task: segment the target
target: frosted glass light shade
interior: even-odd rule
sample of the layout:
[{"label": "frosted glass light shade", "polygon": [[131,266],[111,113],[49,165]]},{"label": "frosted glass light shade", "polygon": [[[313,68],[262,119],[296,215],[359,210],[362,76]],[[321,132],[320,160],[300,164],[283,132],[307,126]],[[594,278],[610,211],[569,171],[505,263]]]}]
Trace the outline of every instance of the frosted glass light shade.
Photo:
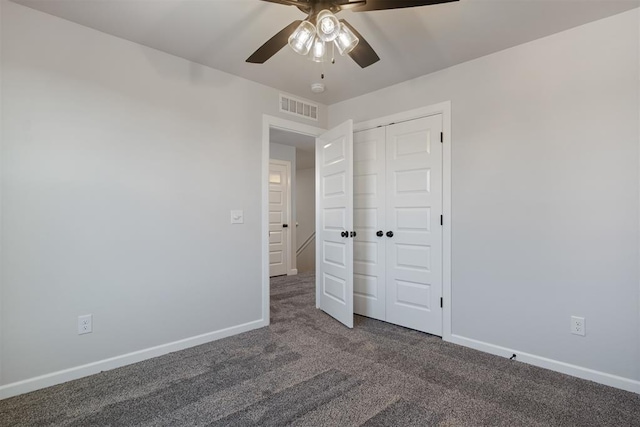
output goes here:
[{"label": "frosted glass light shade", "polygon": [[323,62],[326,50],[325,43],[317,36],[314,41],[311,49],[310,58],[315,62]]},{"label": "frosted glass light shade", "polygon": [[318,36],[322,41],[329,42],[334,41],[338,37],[340,30],[340,23],[333,13],[328,10],[322,10],[317,16],[317,30]]},{"label": "frosted glass light shade", "polygon": [[297,53],[301,55],[307,55],[311,49],[315,36],[316,32],[316,28],[311,22],[307,21],[303,21],[288,39],[288,42],[291,48]]},{"label": "frosted glass light shade", "polygon": [[340,23],[340,31],[338,36],[334,42],[340,53],[343,56],[348,54],[359,44],[359,40],[351,30],[346,26],[342,23]]}]

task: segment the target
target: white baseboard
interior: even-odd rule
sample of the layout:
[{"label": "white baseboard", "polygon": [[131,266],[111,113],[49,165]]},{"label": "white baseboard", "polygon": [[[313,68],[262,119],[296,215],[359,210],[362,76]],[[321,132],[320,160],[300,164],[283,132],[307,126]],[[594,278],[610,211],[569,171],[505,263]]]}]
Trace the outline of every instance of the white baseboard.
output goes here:
[{"label": "white baseboard", "polygon": [[287,275],[289,276],[296,275],[298,274],[298,270],[296,269],[291,269]]},{"label": "white baseboard", "polygon": [[515,353],[517,357],[517,361],[544,368],[594,382],[636,393],[640,394],[640,381],[634,380],[566,363],[523,352],[452,334],[447,341],[463,346],[499,356],[510,358]]},{"label": "white baseboard", "polygon": [[4,399],[66,382],[124,366],[185,349],[263,327],[268,325],[268,321],[262,319],[196,336],[106,359],[24,380],[6,385],[0,387],[0,399]]}]

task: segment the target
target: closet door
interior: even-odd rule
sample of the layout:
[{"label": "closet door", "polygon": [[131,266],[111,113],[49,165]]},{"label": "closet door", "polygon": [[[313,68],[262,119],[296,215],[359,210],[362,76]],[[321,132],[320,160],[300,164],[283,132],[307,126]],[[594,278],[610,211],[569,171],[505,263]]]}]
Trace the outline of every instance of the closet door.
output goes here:
[{"label": "closet door", "polygon": [[386,321],[436,335],[442,335],[442,310],[440,306],[442,291],[442,230],[440,219],[442,212],[442,146],[440,139],[442,128],[442,116],[438,115],[393,125],[387,127],[386,150],[386,170],[387,176],[386,199],[386,218],[387,228],[386,247],[387,263],[386,276],[387,288]]},{"label": "closet door", "polygon": [[318,307],[350,328],[353,327],[353,191],[353,124],[350,120],[327,132],[316,139],[316,261],[316,303]]},{"label": "closet door", "polygon": [[382,127],[354,133],[354,226],[357,233],[354,242],[354,313],[381,320],[385,320],[386,291],[385,278],[385,261],[386,257],[385,246],[385,188],[386,184],[385,163],[385,143],[386,129]]}]

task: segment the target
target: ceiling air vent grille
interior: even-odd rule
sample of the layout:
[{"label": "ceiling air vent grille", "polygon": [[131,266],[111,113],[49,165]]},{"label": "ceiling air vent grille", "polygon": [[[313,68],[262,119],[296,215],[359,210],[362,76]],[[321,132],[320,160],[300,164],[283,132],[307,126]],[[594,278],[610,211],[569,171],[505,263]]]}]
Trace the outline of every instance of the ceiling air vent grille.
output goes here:
[{"label": "ceiling air vent grille", "polygon": [[284,112],[316,121],[318,121],[318,105],[305,100],[295,98],[284,94],[280,94],[280,112]]}]

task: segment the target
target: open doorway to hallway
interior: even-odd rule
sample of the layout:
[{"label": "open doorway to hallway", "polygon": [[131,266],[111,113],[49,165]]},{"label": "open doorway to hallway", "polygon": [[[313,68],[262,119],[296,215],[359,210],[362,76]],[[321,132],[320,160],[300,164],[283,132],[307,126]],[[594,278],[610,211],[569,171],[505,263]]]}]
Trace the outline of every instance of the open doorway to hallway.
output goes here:
[{"label": "open doorway to hallway", "polygon": [[315,137],[277,128],[270,128],[269,136],[269,277],[315,272]]}]

